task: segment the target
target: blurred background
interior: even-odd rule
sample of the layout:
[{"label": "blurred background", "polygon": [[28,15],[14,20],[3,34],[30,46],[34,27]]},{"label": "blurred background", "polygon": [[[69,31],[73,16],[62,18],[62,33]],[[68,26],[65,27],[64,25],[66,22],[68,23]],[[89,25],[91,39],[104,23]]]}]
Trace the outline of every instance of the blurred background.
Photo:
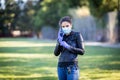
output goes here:
[{"label": "blurred background", "polygon": [[75,31],[80,31],[86,41],[92,41],[109,42],[113,43],[120,42],[120,36],[119,34],[120,30],[119,25],[120,27],[119,20],[120,22],[119,11],[120,10],[118,5],[119,5],[118,0],[93,0],[95,1],[89,0],[73,0],[75,1],[69,0],[66,1],[62,0],[58,0],[60,1],[54,0],[0,0],[0,37],[27,37],[43,39],[56,39],[57,35],[58,27],[58,22],[61,17],[68,15],[72,17],[73,21],[73,27]]},{"label": "blurred background", "polygon": [[80,80],[120,80],[120,76],[119,78],[120,72],[120,40],[120,0],[0,0],[0,80],[57,80],[57,62],[58,58],[53,55],[54,48],[56,44],[57,34],[59,28],[58,23],[61,17],[66,16],[71,16],[73,23],[73,30],[76,31],[81,32],[85,41],[85,50],[86,52],[84,56],[80,56],[79,59],[79,64],[81,73]]}]

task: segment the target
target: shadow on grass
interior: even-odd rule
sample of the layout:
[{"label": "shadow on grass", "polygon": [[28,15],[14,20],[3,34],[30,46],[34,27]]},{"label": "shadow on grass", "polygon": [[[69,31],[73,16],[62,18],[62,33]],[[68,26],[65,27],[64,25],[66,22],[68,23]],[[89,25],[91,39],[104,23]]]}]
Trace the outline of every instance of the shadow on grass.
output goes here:
[{"label": "shadow on grass", "polygon": [[[7,75],[24,76],[35,74],[48,75],[55,75],[56,73],[57,62],[57,58],[53,57],[54,55],[53,54],[54,46],[52,47],[44,46],[42,47],[4,47],[0,48],[1,55],[0,58],[0,74],[3,74],[5,78],[0,78],[0,80],[53,80],[57,80],[57,77],[52,76],[54,77],[49,76],[45,77],[34,77],[34,76],[31,78],[13,78],[7,79],[6,76]],[[120,70],[119,65],[120,67],[120,62],[119,64],[120,59],[119,52],[120,54],[120,49],[107,48],[99,47],[86,47],[86,52],[84,56],[80,56],[82,57],[79,59],[80,69],[83,71],[89,69],[90,71],[95,71],[94,75],[95,74],[100,73],[94,70],[97,68],[98,69],[99,67],[100,71],[104,71],[103,72],[99,74],[101,74],[105,71],[103,70],[109,70],[104,74],[112,73],[109,71],[115,70]],[[22,54],[28,54],[29,56],[29,53],[34,55],[34,53],[40,53],[41,55],[37,57],[31,58],[25,56]],[[23,56],[19,57],[10,57],[7,54],[7,53],[12,55],[14,56],[14,54],[19,54]],[[46,53],[45,56],[41,56],[45,53]],[[91,74],[86,75],[89,76],[91,76]],[[99,77],[98,75],[98,78],[101,78],[101,76]],[[47,53],[49,53],[50,54],[49,56]],[[4,56],[5,53],[7,56]],[[52,55],[53,55],[52,58],[50,55]],[[90,73],[94,74],[92,72]],[[85,74],[87,73],[86,71]],[[87,69],[86,67],[87,65]]]},{"label": "shadow on grass", "polygon": [[55,67],[57,64],[57,62],[55,58],[52,58],[54,57],[44,59],[44,57],[42,58],[17,58],[19,57],[15,58],[14,57],[12,58],[7,57],[9,58],[3,58],[5,57],[1,58],[0,56],[0,67],[11,66],[9,67],[16,66],[20,66],[18,67],[24,66],[22,67],[27,66],[38,67],[42,67],[50,65],[48,66],[51,67]]},{"label": "shadow on grass", "polygon": [[19,42],[23,41],[24,42],[37,43],[56,43],[56,40],[49,40],[45,39],[47,40],[43,39],[45,40],[39,39],[27,38],[0,38],[0,42],[4,42],[7,41],[11,42],[12,41]]},{"label": "shadow on grass", "polygon": [[100,64],[103,64],[99,66],[100,69],[107,70],[120,70],[120,61],[119,63],[120,59],[120,56],[115,56],[108,58],[104,59],[104,61]]},{"label": "shadow on grass", "polygon": [[0,53],[24,53],[22,54],[27,53],[53,53],[54,47],[55,46],[51,47],[47,46],[43,46],[41,47],[0,47]]},{"label": "shadow on grass", "polygon": [[120,49],[118,48],[111,48],[97,47],[89,47],[91,46],[87,47],[89,46],[86,47],[86,51],[85,55],[80,58],[80,63],[81,61],[80,65],[81,69],[84,69],[82,70],[87,69],[94,69],[98,68],[102,70],[120,70],[120,61],[119,63],[120,59],[120,55],[119,57]]}]

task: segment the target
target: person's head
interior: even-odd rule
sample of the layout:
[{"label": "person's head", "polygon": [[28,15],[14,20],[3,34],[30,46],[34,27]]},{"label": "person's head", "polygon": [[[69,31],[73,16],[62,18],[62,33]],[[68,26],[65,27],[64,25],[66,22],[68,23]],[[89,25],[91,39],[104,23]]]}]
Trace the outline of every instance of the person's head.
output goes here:
[{"label": "person's head", "polygon": [[59,22],[59,26],[61,27],[63,32],[65,33],[63,34],[69,34],[71,32],[72,28],[72,19],[68,16],[64,16],[66,17],[62,17]]}]

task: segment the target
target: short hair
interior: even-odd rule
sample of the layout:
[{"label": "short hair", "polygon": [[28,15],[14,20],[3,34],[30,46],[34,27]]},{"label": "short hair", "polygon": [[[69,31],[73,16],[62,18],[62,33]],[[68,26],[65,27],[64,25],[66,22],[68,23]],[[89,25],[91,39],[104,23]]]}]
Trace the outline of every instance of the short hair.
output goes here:
[{"label": "short hair", "polygon": [[67,22],[72,23],[72,21],[71,17],[67,16],[65,16],[61,18],[59,22],[59,27],[62,23],[62,22],[66,21]]}]

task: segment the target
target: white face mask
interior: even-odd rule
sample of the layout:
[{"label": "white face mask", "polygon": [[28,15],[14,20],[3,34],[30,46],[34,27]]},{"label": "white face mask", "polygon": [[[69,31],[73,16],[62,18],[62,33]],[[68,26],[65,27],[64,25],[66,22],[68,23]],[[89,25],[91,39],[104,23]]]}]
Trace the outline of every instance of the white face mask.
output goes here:
[{"label": "white face mask", "polygon": [[63,30],[64,34],[69,34],[71,31],[72,30],[71,27],[65,27],[63,28],[62,26],[62,32]]}]

